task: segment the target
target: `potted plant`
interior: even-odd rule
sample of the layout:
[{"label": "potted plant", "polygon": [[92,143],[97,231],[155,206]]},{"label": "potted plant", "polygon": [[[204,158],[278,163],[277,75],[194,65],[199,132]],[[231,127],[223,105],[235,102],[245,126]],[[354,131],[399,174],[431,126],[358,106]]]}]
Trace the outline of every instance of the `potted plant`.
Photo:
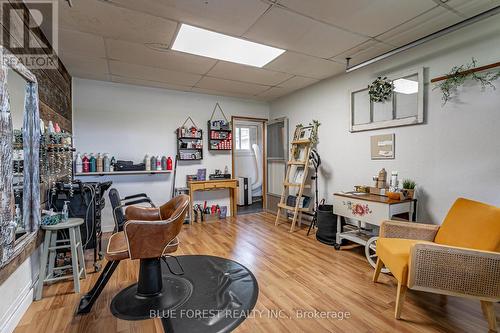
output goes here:
[{"label": "potted plant", "polygon": [[412,199],[414,198],[414,193],[416,185],[416,182],[410,179],[404,179],[403,182],[403,189],[407,198]]}]

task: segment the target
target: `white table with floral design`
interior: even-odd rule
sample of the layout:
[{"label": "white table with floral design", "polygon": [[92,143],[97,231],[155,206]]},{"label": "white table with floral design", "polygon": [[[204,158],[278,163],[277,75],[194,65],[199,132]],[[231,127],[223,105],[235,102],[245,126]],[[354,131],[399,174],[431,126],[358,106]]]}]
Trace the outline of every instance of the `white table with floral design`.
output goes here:
[{"label": "white table with floral design", "polygon": [[[336,249],[340,249],[341,240],[346,239],[361,245],[365,246],[365,254],[370,264],[375,268],[376,258],[376,241],[378,238],[378,230],[382,221],[391,219],[396,215],[407,213],[409,218],[409,222],[416,220],[416,199],[395,200],[384,196],[366,193],[346,192],[334,193],[333,212],[337,217]],[[342,231],[341,217],[357,221],[357,229],[354,230]],[[369,225],[374,229],[362,228],[362,224]]]}]

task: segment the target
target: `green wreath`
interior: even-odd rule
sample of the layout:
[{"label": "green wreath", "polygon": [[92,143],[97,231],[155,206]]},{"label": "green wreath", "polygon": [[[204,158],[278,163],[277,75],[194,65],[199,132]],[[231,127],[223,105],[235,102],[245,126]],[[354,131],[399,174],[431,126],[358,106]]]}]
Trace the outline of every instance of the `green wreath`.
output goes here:
[{"label": "green wreath", "polygon": [[388,81],[387,77],[381,78],[383,77],[379,77],[368,86],[369,91],[370,101],[375,102],[384,102],[390,100],[391,96],[392,96],[394,87],[392,81]]}]

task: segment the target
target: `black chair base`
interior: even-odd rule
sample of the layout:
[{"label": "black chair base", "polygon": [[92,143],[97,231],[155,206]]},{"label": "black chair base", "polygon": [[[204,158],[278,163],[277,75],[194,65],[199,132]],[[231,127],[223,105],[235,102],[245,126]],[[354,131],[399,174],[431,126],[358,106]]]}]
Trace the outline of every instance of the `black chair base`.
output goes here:
[{"label": "black chair base", "polygon": [[188,279],[173,275],[161,275],[161,265],[159,259],[146,259],[141,261],[139,277],[139,282],[128,287],[118,293],[113,299],[110,306],[112,314],[118,318],[126,320],[141,320],[148,319],[164,315],[168,315],[168,310],[173,310],[185,303],[191,297],[193,290],[193,285]]}]

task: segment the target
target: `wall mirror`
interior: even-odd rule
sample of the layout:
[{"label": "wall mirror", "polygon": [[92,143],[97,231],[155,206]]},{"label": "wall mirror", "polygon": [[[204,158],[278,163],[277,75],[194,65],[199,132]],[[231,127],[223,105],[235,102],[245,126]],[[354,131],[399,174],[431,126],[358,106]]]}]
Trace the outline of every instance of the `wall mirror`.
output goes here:
[{"label": "wall mirror", "polygon": [[25,245],[36,236],[40,220],[39,159],[40,126],[38,104],[37,82],[36,78],[17,58],[3,47],[0,56],[1,60],[0,81],[0,178],[0,266],[4,266],[14,257],[16,252],[21,251]]},{"label": "wall mirror", "polygon": [[390,99],[384,102],[371,102],[367,87],[355,90],[349,92],[350,104],[350,131],[353,132],[401,126],[420,124],[424,122],[424,92],[423,69],[422,68],[386,76],[393,83],[393,92]]}]

